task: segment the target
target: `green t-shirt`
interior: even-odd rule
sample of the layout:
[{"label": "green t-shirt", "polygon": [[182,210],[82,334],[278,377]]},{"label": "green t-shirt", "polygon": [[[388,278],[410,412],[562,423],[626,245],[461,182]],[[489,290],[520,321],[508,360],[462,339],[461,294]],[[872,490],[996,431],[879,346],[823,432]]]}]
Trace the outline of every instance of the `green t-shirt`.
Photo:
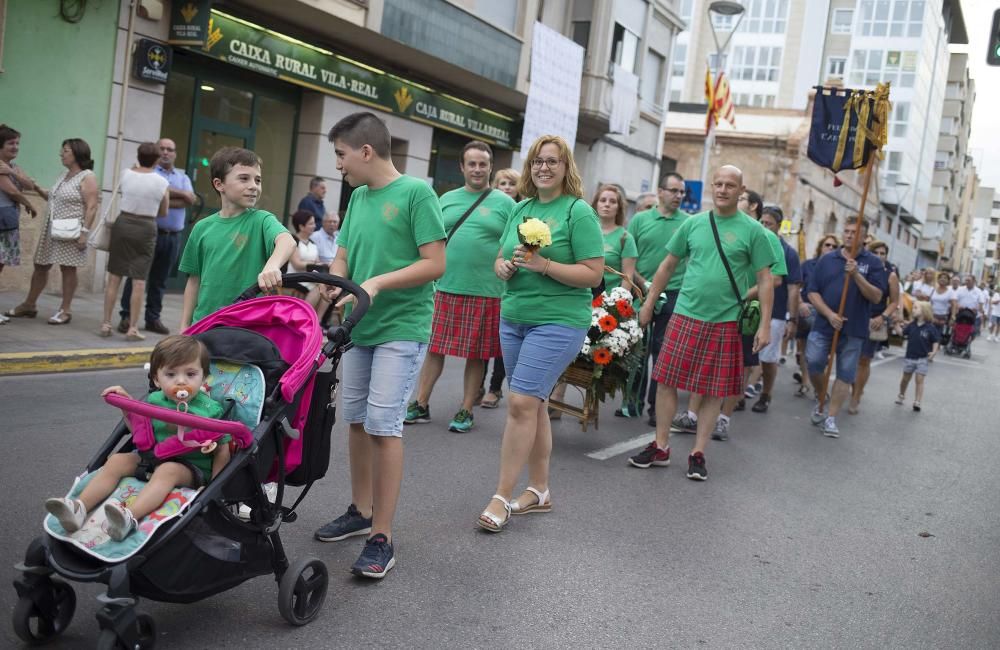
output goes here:
[{"label": "green t-shirt", "polygon": [[[776,234],[762,225],[761,226],[764,230],[772,251],[773,262],[770,266],[772,275],[781,276],[787,276],[788,272],[783,248],[781,244],[780,240]],[[749,286],[754,286],[756,283],[756,276],[752,272],[749,277]]]},{"label": "green t-shirt", "polygon": [[216,310],[231,303],[244,291],[257,283],[258,276],[274,250],[276,238],[287,230],[274,215],[263,210],[251,208],[236,216],[224,218],[216,213],[196,223],[186,243],[179,267],[180,271],[199,278],[200,284],[197,302],[192,319],[193,323]]},{"label": "green t-shirt", "polygon": [[[628,232],[634,236],[638,253],[636,271],[650,282],[667,254],[667,245],[674,234],[684,221],[690,216],[679,210],[668,216],[663,215],[655,207],[634,215],[628,226]],[[686,262],[682,260],[678,264],[666,287],[668,291],[679,290],[682,286],[686,268]]]},{"label": "green t-shirt", "polygon": [[[611,232],[603,235],[604,241],[604,249],[605,265],[622,273],[623,269],[622,262],[624,258],[636,258],[638,254],[634,237],[621,226]],[[621,285],[623,280],[617,274],[604,271],[605,290],[609,291]]]},{"label": "green t-shirt", "polygon": [[[198,391],[195,397],[188,404],[188,414],[211,418],[221,418],[224,412],[222,405],[217,402],[204,392]],[[213,454],[203,454],[198,449],[178,457],[191,463],[201,471],[206,482],[211,478]],[[154,436],[157,442],[161,442],[177,433],[177,426],[154,419],[152,423]],[[168,398],[160,389],[149,394],[145,401],[152,405],[176,410],[177,404]],[[230,436],[226,435],[218,440],[218,445],[229,444]]]},{"label": "green t-shirt", "polygon": [[[438,198],[426,181],[410,176],[403,175],[383,187],[374,191],[366,186],[358,186],[352,194],[337,242],[347,251],[348,277],[359,285],[371,278],[404,268],[420,260],[419,246],[446,238]],[[406,341],[429,342],[433,303],[433,282],[417,286],[383,291],[378,294],[366,314],[352,332],[352,339],[358,346],[373,346],[392,341]]]},{"label": "green t-shirt", "polygon": [[[499,298],[503,292],[504,283],[495,274],[494,265],[500,246],[500,238],[515,206],[513,199],[498,190],[488,190],[489,194],[463,223],[448,243],[446,251],[446,270],[444,275],[437,283],[437,290],[453,294]],[[456,223],[481,194],[468,191],[463,187],[446,193],[439,198],[445,231],[449,233]]]},{"label": "green t-shirt", "polygon": [[[586,259],[603,258],[603,239],[597,215],[587,202],[569,195],[563,195],[547,203],[542,203],[536,199],[527,199],[518,204],[509,220],[501,240],[504,259],[511,259],[515,247],[519,244],[517,226],[529,217],[539,218],[549,226],[553,244],[534,253],[558,263],[573,264]],[[589,288],[572,287],[527,269],[518,269],[507,282],[501,303],[501,315],[505,320],[528,325],[559,324],[575,328],[589,328],[591,320],[591,292]]]},{"label": "green t-shirt", "polygon": [[[738,321],[740,307],[715,242],[707,211],[687,219],[668,244],[668,251],[678,257],[687,259],[686,280],[681,288],[674,312],[700,321],[716,323]],[[742,297],[751,286],[754,273],[775,263],[774,253],[763,226],[744,213],[738,212],[730,217],[715,217],[720,239]]]}]

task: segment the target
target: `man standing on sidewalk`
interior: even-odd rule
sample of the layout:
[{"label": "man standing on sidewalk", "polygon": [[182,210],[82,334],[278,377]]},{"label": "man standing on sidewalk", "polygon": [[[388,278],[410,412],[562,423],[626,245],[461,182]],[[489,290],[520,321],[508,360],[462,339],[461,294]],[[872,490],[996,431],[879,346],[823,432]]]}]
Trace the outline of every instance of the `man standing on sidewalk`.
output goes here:
[{"label": "man standing on sidewalk", "polygon": [[485,142],[471,141],[463,148],[460,166],[466,185],[441,195],[440,204],[447,237],[445,274],[437,283],[429,350],[421,370],[416,398],[409,405],[404,422],[408,424],[430,422],[429,400],[435,384],[443,371],[445,355],[465,358],[464,391],[461,407],[449,424],[449,430],[458,433],[469,432],[473,426],[472,409],[481,388],[487,360],[501,355],[499,336],[500,300],[505,283],[498,279],[493,268],[502,235],[515,206],[514,200],[501,191],[491,189],[492,150]]},{"label": "man standing on sidewalk", "polygon": [[[843,233],[843,248],[820,258],[810,277],[808,292],[809,301],[818,312],[807,341],[806,355],[811,382],[818,392],[824,386],[823,377],[831,349],[834,332],[840,331],[836,352],[836,380],[833,386],[827,415],[821,412],[818,399],[811,415],[812,424],[819,426],[827,437],[840,437],[836,417],[850,393],[855,380],[859,359],[864,342],[868,339],[871,308],[880,302],[885,289],[883,266],[879,258],[859,245],[855,258],[849,258],[853,243],[858,237],[862,242],[868,230],[868,220],[852,216],[847,219]],[[844,285],[845,275],[850,279],[843,317],[837,313]]]},{"label": "man standing on sidewalk", "polygon": [[[684,221],[667,246],[668,254],[655,273],[650,293],[655,296],[666,287],[679,261],[687,259],[687,272],[653,372],[653,379],[657,381],[657,416],[656,439],[645,449],[628,460],[633,467],[667,466],[670,460],[669,437],[671,422],[677,411],[678,389],[702,395],[695,444],[689,457],[687,477],[694,480],[707,480],[707,472],[704,452],[725,396],[739,393],[742,388],[743,362],[739,326],[741,303],[734,293],[733,282],[744,297],[755,277],[760,302],[761,320],[752,346],[755,352],[768,345],[773,291],[770,266],[774,261],[770,243],[761,225],[738,209],[739,196],[744,189],[742,171],[726,164],[715,172],[712,186],[714,209]],[[653,318],[653,301],[647,301],[639,312],[640,325],[647,325]]]},{"label": "man standing on sidewalk", "polygon": [[[147,288],[144,330],[166,335],[171,332],[161,321],[162,305],[168,277],[177,261],[180,249],[180,236],[186,225],[186,210],[196,202],[191,180],[184,171],[174,166],[177,154],[175,142],[167,138],[162,138],[157,142],[160,153],[160,160],[154,171],[168,181],[169,207],[166,217],[157,217],[157,236],[152,264],[146,283]],[[132,292],[132,281],[130,277],[125,283],[120,304],[120,321],[117,329],[121,334],[128,331],[130,316],[130,303]]]},{"label": "man standing on sidewalk", "polygon": [[[685,195],[684,177],[672,171],[661,179],[658,190],[658,206],[634,215],[627,229],[635,240],[638,252],[636,263],[635,280],[639,286],[647,286],[667,254],[667,243],[689,215],[678,209]],[[683,281],[685,270],[685,260],[679,260],[666,287],[666,299],[653,315],[652,326],[646,341],[649,355],[655,362],[662,346],[664,333],[674,309]],[[648,409],[650,426],[655,426],[656,384],[643,374],[638,393],[640,400],[638,404],[625,406],[619,411],[626,416],[640,416],[642,409],[641,397],[647,394],[648,381]],[[657,303],[659,296],[651,294],[646,296],[648,302]],[[635,408],[635,413],[623,411]]]},{"label": "man standing on sidewalk", "polygon": [[306,211],[313,214],[316,222],[316,231],[320,231],[326,212],[324,201],[327,191],[326,183],[323,177],[317,176],[310,179],[308,193],[301,199],[298,205],[298,210]]}]

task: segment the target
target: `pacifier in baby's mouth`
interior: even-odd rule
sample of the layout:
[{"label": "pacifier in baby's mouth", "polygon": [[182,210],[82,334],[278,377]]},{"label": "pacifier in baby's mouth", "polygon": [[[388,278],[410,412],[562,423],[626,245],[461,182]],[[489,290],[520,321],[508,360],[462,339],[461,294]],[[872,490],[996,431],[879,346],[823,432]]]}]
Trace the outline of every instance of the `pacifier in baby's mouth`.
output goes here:
[{"label": "pacifier in baby's mouth", "polygon": [[172,396],[174,401],[177,402],[178,410],[187,411],[187,401],[191,399],[194,395],[194,390],[184,384],[177,386],[172,390]]}]

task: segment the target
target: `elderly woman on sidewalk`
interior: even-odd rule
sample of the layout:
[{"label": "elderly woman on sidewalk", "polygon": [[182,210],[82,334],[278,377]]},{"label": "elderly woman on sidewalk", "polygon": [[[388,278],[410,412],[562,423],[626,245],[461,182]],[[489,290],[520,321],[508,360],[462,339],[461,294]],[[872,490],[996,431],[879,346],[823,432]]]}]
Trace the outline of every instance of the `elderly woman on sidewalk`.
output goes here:
[{"label": "elderly woman on sidewalk", "polygon": [[[37,300],[47,284],[49,271],[53,264],[59,264],[62,276],[62,301],[59,309],[47,322],[53,325],[68,324],[72,318],[71,304],[78,284],[77,268],[87,264],[87,241],[89,230],[94,223],[98,202],[98,183],[94,173],[90,147],[83,139],[71,138],[62,142],[60,154],[61,162],[67,168],[56,180],[55,186],[50,190],[45,190],[32,180],[32,189],[48,201],[46,221],[35,253],[34,266],[28,294],[22,303],[4,314],[9,317],[35,318],[37,314]],[[53,239],[52,226],[53,220],[79,220],[81,224],[79,236],[75,240]]]},{"label": "elderly woman on sidewalk", "polygon": [[[20,133],[5,124],[0,124],[0,272],[7,265],[16,266],[20,264],[19,221],[20,217],[20,207],[22,204],[33,219],[36,215],[36,211],[22,191],[24,188],[33,187],[33,183],[13,161],[19,153]],[[0,324],[8,323],[9,317],[0,314]]]},{"label": "elderly woman on sidewalk", "polygon": [[105,289],[103,322],[98,334],[103,337],[110,337],[113,332],[111,318],[123,277],[131,278],[133,286],[130,308],[130,320],[126,335],[126,340],[137,341],[146,339],[138,330],[138,320],[145,293],[145,283],[152,265],[157,235],[156,217],[166,216],[169,206],[168,180],[154,171],[161,152],[154,142],[144,142],[139,145],[137,152],[137,166],[123,171],[120,182],[121,195],[120,212],[111,229],[110,246]]}]

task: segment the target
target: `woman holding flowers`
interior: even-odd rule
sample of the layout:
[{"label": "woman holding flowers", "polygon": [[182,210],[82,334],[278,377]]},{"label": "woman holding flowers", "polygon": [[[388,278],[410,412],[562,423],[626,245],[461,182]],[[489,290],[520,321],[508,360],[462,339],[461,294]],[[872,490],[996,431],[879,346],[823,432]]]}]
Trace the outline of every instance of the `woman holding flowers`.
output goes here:
[{"label": "woman holding flowers", "polygon": [[[499,533],[513,514],[550,511],[549,468],[552,440],[545,402],[560,375],[580,351],[592,319],[590,288],[600,284],[604,270],[603,239],[598,219],[591,207],[582,199],[582,182],[569,146],[560,136],[544,135],[531,144],[517,190],[526,199],[518,204],[501,239],[501,248],[494,266],[497,276],[508,283],[501,301],[500,338],[511,392],[501,450],[498,488],[476,523],[485,530]],[[528,486],[516,500],[510,501],[524,465],[528,465]]]}]

